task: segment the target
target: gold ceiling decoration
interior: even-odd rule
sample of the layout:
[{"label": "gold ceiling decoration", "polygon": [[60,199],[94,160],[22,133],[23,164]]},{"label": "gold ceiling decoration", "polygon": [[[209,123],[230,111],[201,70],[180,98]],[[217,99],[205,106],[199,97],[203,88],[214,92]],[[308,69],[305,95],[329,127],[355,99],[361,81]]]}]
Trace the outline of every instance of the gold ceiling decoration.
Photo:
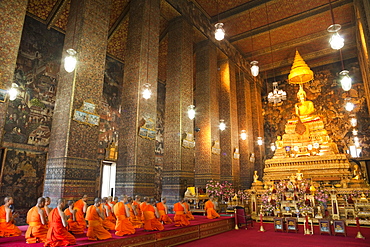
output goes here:
[{"label": "gold ceiling decoration", "polygon": [[308,66],[303,59],[299,53],[297,49],[296,52],[293,64],[290,73],[288,77],[289,83],[294,84],[303,84],[312,80],[313,80],[314,76],[313,77],[313,72]]}]

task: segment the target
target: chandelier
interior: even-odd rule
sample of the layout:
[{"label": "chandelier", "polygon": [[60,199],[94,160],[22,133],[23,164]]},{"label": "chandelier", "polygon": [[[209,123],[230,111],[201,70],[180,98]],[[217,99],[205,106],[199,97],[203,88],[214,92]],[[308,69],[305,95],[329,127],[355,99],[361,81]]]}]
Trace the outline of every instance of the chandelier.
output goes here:
[{"label": "chandelier", "polygon": [[275,104],[279,103],[284,100],[286,100],[286,92],[278,88],[278,82],[273,82],[273,91],[268,94],[268,101]]}]

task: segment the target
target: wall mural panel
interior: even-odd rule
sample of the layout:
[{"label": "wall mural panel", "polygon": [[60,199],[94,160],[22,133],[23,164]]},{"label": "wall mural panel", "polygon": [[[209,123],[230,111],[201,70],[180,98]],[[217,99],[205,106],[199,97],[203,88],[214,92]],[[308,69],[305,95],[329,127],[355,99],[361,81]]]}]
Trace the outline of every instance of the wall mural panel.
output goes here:
[{"label": "wall mural panel", "polygon": [[[358,123],[356,128],[358,131],[358,135],[362,149],[362,156],[370,156],[370,119],[366,103],[364,88],[358,62],[357,60],[345,61],[346,68],[349,68],[353,83],[352,89],[348,92],[343,91],[338,80],[337,74],[341,67],[341,64],[333,64],[317,68],[313,68],[315,79],[311,82],[304,84],[304,88],[307,94],[307,100],[313,101],[317,114],[324,120],[325,128],[332,139],[338,146],[339,152],[345,153],[348,149],[354,137],[352,131],[354,129],[351,125],[350,120],[352,114],[357,117]],[[284,134],[284,130],[287,120],[293,118],[295,113],[294,106],[298,101],[296,97],[299,87],[296,85],[287,84],[287,75],[277,79],[279,82],[279,88],[287,92],[287,100],[276,106],[268,103],[265,96],[263,108],[265,137],[266,159],[272,158],[273,154],[269,146],[276,141],[276,137]],[[350,98],[355,105],[355,109],[350,113],[344,109],[345,98]],[[269,87],[268,92],[273,91]]]}]

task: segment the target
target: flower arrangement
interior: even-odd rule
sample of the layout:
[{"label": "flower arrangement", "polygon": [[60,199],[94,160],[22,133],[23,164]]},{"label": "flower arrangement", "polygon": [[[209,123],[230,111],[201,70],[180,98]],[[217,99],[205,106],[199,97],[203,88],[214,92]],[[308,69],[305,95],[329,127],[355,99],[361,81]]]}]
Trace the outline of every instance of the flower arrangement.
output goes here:
[{"label": "flower arrangement", "polygon": [[329,196],[329,194],[328,190],[324,189],[319,189],[321,190],[318,190],[315,196],[315,198],[317,201],[319,203],[325,207],[326,207]]},{"label": "flower arrangement", "polygon": [[239,190],[237,193],[237,196],[241,199],[242,203],[244,202],[248,202],[248,201],[250,198],[250,194],[243,190]]},{"label": "flower arrangement", "polygon": [[227,181],[225,181],[222,183],[219,182],[214,180],[210,180],[206,185],[206,193],[210,196],[217,198],[223,197],[229,199],[234,195],[234,190],[232,187],[232,183],[230,183]]}]

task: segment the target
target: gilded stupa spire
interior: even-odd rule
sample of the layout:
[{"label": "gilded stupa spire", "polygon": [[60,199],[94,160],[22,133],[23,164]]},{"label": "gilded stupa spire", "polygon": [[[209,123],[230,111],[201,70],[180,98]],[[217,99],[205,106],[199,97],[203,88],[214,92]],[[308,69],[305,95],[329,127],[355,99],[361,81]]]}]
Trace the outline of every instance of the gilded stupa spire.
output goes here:
[{"label": "gilded stupa spire", "polygon": [[297,49],[296,52],[293,64],[289,75],[288,78],[289,83],[294,84],[302,84],[310,81],[313,80],[313,72],[308,66],[303,59],[299,53]]}]

